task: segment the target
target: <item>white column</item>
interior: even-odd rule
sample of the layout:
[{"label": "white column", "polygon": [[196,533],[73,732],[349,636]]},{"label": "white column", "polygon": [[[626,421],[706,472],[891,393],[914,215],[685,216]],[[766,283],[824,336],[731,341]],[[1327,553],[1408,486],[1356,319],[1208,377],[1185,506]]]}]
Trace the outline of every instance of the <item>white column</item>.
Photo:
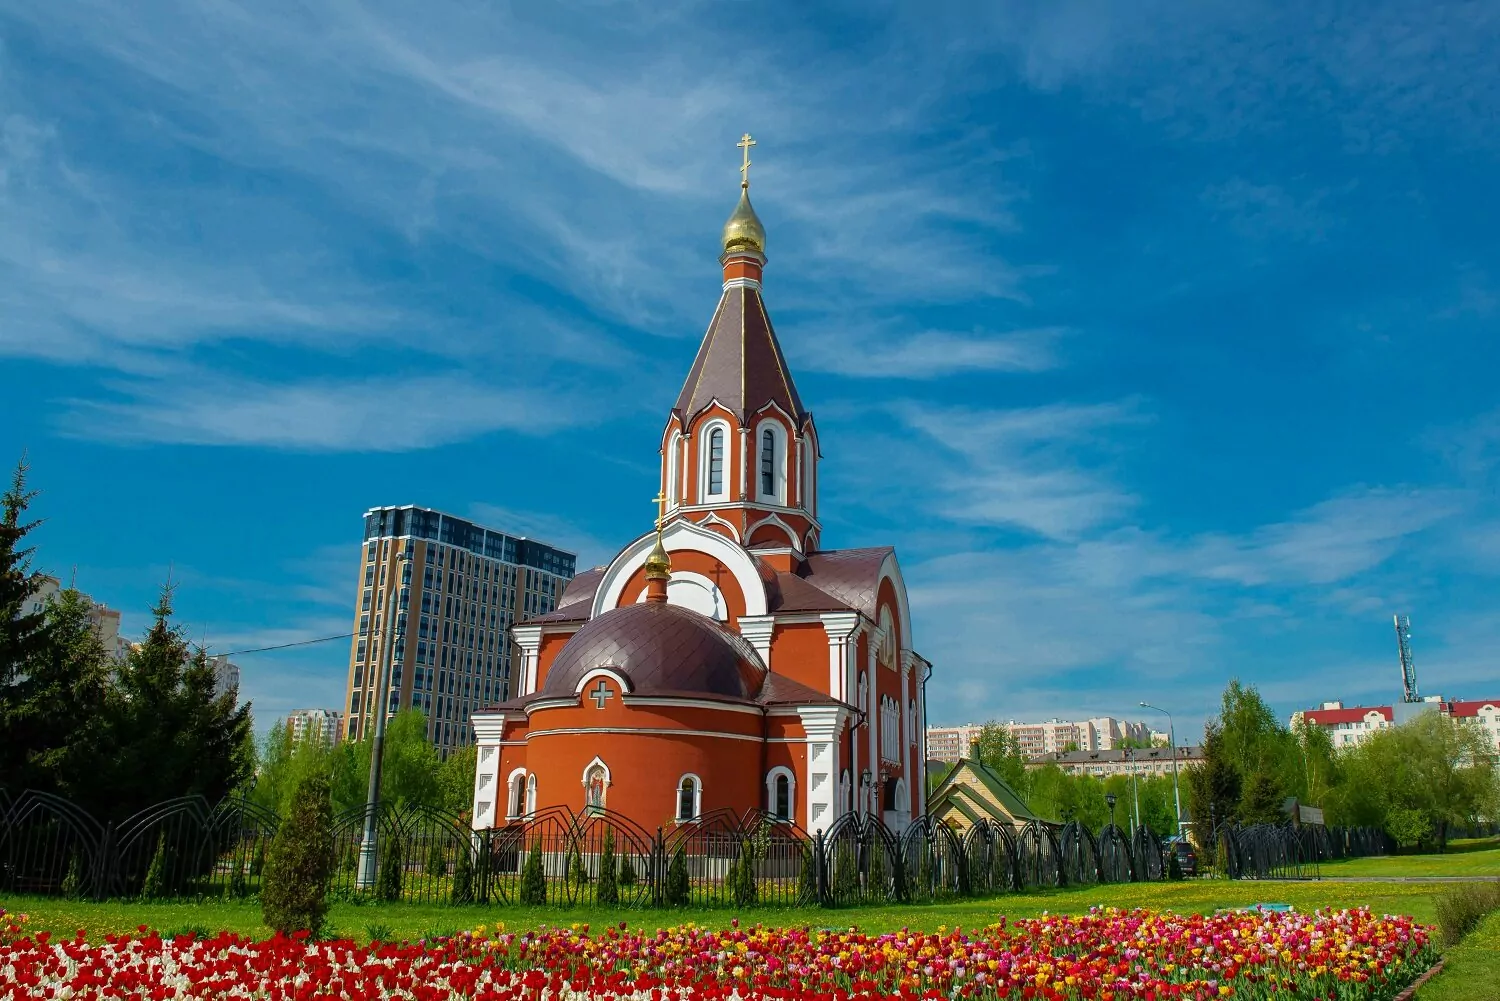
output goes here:
[{"label": "white column", "polygon": [[531,694],[538,688],[539,649],[542,633],[542,625],[519,625],[512,628],[512,636],[522,651],[523,656],[518,687],[513,696],[518,697]]},{"label": "white column", "polygon": [[854,612],[821,613],[820,617],[828,638],[830,653],[829,695],[846,702],[850,701],[849,684],[849,675],[852,659],[849,654],[850,640],[859,624],[861,616]]},{"label": "white column", "polygon": [[912,814],[912,801],[919,791],[925,793],[925,775],[921,785],[916,784],[915,775],[912,768],[913,746],[912,740],[917,722],[910,714],[911,697],[909,693],[909,681],[911,673],[911,663],[902,650],[900,657],[900,701],[899,710],[902,722],[901,744],[903,778],[908,789],[908,808],[905,821],[909,822]]},{"label": "white column", "polygon": [[880,727],[877,666],[878,632],[866,633],[867,644],[866,673],[868,680],[866,704],[863,708],[866,714],[866,726],[868,735],[869,767],[871,773],[870,798],[867,808],[871,813],[879,815],[881,811],[879,795],[879,775],[881,764],[880,748],[878,743]]},{"label": "white column", "polygon": [[774,616],[741,616],[738,621],[739,631],[756,650],[765,666],[770,669],[770,650],[775,623]]},{"label": "white column", "polygon": [[505,719],[503,713],[475,714],[472,718],[476,747],[476,766],[471,827],[476,831],[494,827],[498,807],[506,793],[499,772],[501,758],[500,751],[504,735]]},{"label": "white column", "polygon": [[847,716],[847,710],[833,706],[799,706],[798,713],[805,733],[806,749],[806,767],[804,800],[807,831],[814,834],[829,828],[839,812],[837,807],[839,763],[838,740]]}]

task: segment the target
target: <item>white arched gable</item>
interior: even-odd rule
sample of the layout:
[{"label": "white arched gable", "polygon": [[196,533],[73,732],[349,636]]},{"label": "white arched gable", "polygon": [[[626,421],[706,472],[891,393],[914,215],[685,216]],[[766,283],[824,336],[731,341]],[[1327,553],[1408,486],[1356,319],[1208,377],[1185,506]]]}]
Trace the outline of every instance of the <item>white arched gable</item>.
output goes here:
[{"label": "white arched gable", "polygon": [[608,678],[617,685],[622,693],[630,693],[634,687],[624,675],[607,667],[596,667],[583,676],[575,687],[575,694],[582,696],[592,682],[599,678]]},{"label": "white arched gable", "polygon": [[803,552],[803,544],[796,531],[776,514],[769,514],[748,528],[745,538],[753,538],[759,529],[769,525],[777,528],[786,535],[788,545],[799,552]]},{"label": "white arched gable", "polygon": [[[702,424],[696,432],[699,439],[697,503],[707,503],[729,500],[735,448],[734,433],[729,421],[721,417],[713,417]],[[722,431],[721,464],[719,490],[711,490],[711,466],[715,431]]]},{"label": "white arched gable", "polygon": [[730,534],[730,538],[737,543],[742,541],[739,531],[732,523],[725,519],[714,513],[710,512],[696,524],[705,526],[711,524],[720,526],[727,530]]},{"label": "white arched gable", "polygon": [[[727,604],[719,587],[707,576],[689,571],[673,571],[667,584],[667,599],[669,603],[684,607],[722,622],[729,620]],[[647,589],[642,588],[636,599],[637,604],[646,600]]]},{"label": "white arched gable", "polygon": [[902,575],[894,552],[887,555],[882,563],[877,581],[871,612],[878,614],[880,582],[884,580],[891,580],[896,599],[900,622],[900,638],[902,650],[913,650],[911,630],[911,620],[907,594]]},{"label": "white arched gable", "polygon": [[[685,519],[676,519],[663,530],[662,543],[669,554],[682,551],[697,551],[709,556],[725,566],[733,576],[745,599],[747,616],[764,616],[768,611],[764,585],[751,558],[743,548],[714,531],[701,527]],[[590,614],[592,618],[621,605],[625,586],[633,574],[642,567],[654,544],[655,534],[651,533],[637,539],[618,554],[606,570],[595,593]]]}]

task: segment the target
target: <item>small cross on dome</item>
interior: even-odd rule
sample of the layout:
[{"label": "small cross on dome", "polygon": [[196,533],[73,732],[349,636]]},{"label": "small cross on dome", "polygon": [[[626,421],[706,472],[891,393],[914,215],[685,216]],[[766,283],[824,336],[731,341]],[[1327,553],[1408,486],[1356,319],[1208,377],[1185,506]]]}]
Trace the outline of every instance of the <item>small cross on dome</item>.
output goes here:
[{"label": "small cross on dome", "polygon": [[748,188],[748,170],[752,163],[750,156],[750,148],[756,144],[749,134],[745,133],[736,145],[743,150],[743,161],[741,169],[742,177],[742,188]]},{"label": "small cross on dome", "polygon": [[607,700],[613,697],[614,694],[603,678],[598,680],[596,688],[587,695],[596,702],[596,708],[602,710],[605,706]]}]

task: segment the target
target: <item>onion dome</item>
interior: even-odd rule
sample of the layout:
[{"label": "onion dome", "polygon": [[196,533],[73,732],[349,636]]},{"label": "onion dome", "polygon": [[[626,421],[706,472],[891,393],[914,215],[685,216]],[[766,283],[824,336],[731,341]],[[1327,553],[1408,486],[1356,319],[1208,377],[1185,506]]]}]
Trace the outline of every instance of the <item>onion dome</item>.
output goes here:
[{"label": "onion dome", "polygon": [[633,693],[697,695],[751,701],[761,689],[767,673],[753,647],[744,637],[710,618],[681,606],[663,603],[638,603],[610,610],[589,621],[568,640],[547,673],[542,693],[572,698],[587,675],[598,668],[607,668],[628,678]]},{"label": "onion dome", "polygon": [[764,255],[766,239],[765,229],[754,210],[748,197],[748,182],[743,182],[741,198],[725,225],[723,232],[723,244],[725,253],[740,251],[753,251]]}]

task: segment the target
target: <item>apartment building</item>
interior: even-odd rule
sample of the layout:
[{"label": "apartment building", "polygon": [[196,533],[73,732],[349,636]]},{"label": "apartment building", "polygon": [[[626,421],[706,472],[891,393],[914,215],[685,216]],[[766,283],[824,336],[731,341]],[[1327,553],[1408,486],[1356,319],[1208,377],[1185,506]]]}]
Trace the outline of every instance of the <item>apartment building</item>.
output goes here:
[{"label": "apartment building", "polygon": [[[1094,750],[1078,750],[1048,753],[1027,759],[1027,767],[1034,768],[1055,764],[1070,774],[1082,774],[1105,778],[1115,775],[1135,775],[1141,778],[1157,775],[1171,775],[1173,770],[1173,749],[1169,747],[1152,747]],[[1181,746],[1176,749],[1176,762],[1179,773],[1190,765],[1202,763],[1203,755],[1201,746]]]},{"label": "apartment building", "polygon": [[957,726],[927,728],[927,756],[929,761],[941,761],[951,764],[969,756],[973,743],[977,741],[983,729],[983,724],[968,723]]},{"label": "apartment building", "polygon": [[298,709],[289,714],[286,719],[286,726],[294,743],[299,742],[309,733],[316,734],[324,744],[331,747],[339,738],[343,722],[343,714],[340,710],[320,709]]},{"label": "apartment building", "polygon": [[1397,725],[1421,711],[1437,711],[1454,720],[1483,730],[1491,747],[1500,753],[1500,698],[1473,700],[1447,700],[1440,696],[1428,696],[1420,703],[1345,707],[1342,701],[1325,701],[1316,709],[1296,711],[1291,715],[1290,722],[1294,730],[1304,725],[1317,726],[1328,732],[1335,748],[1355,747],[1374,732]]},{"label": "apartment building", "polygon": [[[1065,721],[1058,719],[1037,723],[1024,723],[1013,720],[998,724],[1012,732],[1023,756],[1030,758],[1075,749],[1086,751],[1113,750],[1130,743],[1143,744],[1152,743],[1153,733],[1145,724],[1120,720],[1113,717],[1099,717],[1080,721]],[[928,727],[928,759],[952,763],[969,755],[972,744],[979,739],[985,724],[968,723],[960,726]]]},{"label": "apartment building", "polygon": [[521,660],[508,633],[511,625],[527,616],[548,613],[575,572],[576,555],[536,541],[492,529],[433,510],[410,505],[374,508],[366,512],[346,693],[347,737],[359,740],[371,723],[385,664],[385,608],[394,606],[387,713],[415,706],[427,715],[430,738],[443,756],[471,741],[470,712],[477,707],[511,697],[513,668]]},{"label": "apartment building", "polygon": [[[131,645],[120,633],[121,617],[120,612],[84,594],[84,598],[90,603],[90,617],[96,633],[108,653],[117,660],[123,660],[128,653]],[[31,598],[27,612],[35,614],[44,611],[47,605],[64,587],[58,578],[47,575],[39,575],[40,588]]]}]

